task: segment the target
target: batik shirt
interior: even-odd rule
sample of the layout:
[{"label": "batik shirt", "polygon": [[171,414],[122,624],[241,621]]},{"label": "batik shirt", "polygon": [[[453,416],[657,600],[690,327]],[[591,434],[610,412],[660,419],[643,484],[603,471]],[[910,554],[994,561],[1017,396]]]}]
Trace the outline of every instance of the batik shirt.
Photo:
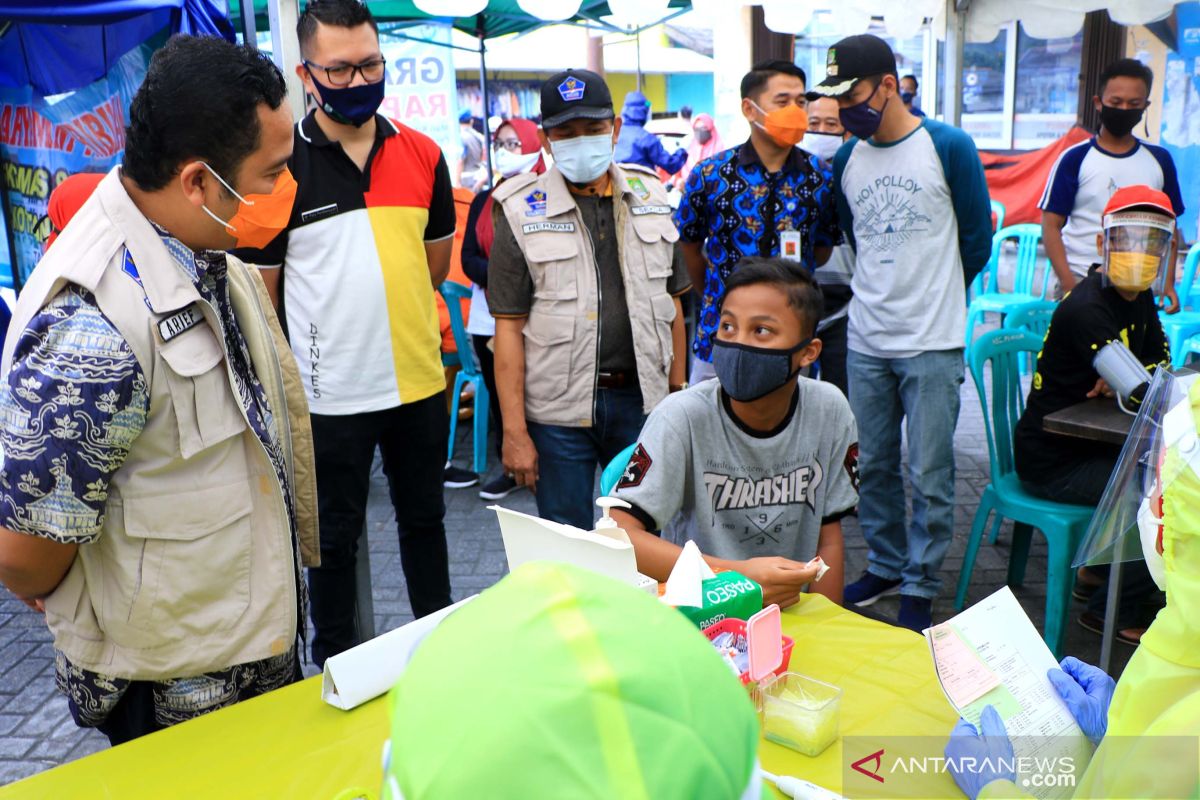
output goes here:
[{"label": "batik shirt", "polygon": [[682,242],[704,242],[707,265],[693,350],[702,360],[711,361],[712,346],[719,320],[719,306],[724,293],[724,283],[742,258],[750,256],[771,257],[780,256],[780,232],[799,231],[801,243],[800,261],[810,270],[816,268],[815,247],[831,247],[841,241],[832,190],[832,173],[817,157],[793,147],[779,172],[768,172],[750,141],[701,161],[690,173],[675,218]]},{"label": "batik shirt", "polygon": [[[100,310],[91,293],[72,285],[60,292],[27,325],[15,347],[12,370],[0,391],[0,440],[6,458],[0,476],[0,523],[9,529],[65,543],[85,545],[101,537],[109,484],[144,428],[150,401],[146,377],[127,342]],[[237,393],[252,430],[263,444],[282,487],[292,531],[300,592],[298,550],[288,471],[266,394],[252,367],[244,337],[234,319],[228,292],[227,264],[223,252],[195,252],[160,230],[167,251],[219,318]],[[156,722],[167,726],[283,686],[295,678],[296,652],[294,647],[282,655],[194,677],[182,677],[153,683]],[[130,681],[81,669],[59,652],[56,657],[57,686],[66,695],[76,724],[92,727],[103,723],[130,685]],[[127,254],[123,273],[140,284],[137,268]],[[297,614],[303,620],[303,594]]]}]

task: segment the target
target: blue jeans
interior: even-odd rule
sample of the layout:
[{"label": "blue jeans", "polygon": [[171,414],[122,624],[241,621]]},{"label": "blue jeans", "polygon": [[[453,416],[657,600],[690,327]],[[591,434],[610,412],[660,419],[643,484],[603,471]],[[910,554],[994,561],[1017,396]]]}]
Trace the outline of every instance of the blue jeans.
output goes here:
[{"label": "blue jeans", "polygon": [[538,455],[538,480],[536,486],[536,501],[540,517],[591,531],[599,514],[593,502],[597,467],[602,468],[619,453],[637,440],[646,418],[642,410],[641,388],[635,387],[619,389],[597,388],[592,427],[568,427],[529,422],[527,426]]},{"label": "blue jeans", "polygon": [[[959,390],[964,374],[962,349],[922,353],[910,358],[885,359],[849,350],[847,357],[849,400],[859,428],[860,523],[869,547],[868,571],[887,580],[902,579],[901,594],[933,599],[941,587],[939,570],[953,536],[955,479],[953,441],[960,403]],[[905,528],[906,504],[901,474],[901,426],[905,421],[908,446],[909,477],[912,485],[912,520]]]}]

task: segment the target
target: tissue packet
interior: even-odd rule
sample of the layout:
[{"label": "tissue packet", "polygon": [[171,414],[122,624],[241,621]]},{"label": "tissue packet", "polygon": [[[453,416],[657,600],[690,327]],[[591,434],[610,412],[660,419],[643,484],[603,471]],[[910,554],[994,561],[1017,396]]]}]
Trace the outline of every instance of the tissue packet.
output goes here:
[{"label": "tissue packet", "polygon": [[702,630],[724,619],[731,618],[746,620],[763,609],[763,594],[759,584],[734,571],[725,571],[702,581],[703,607],[677,606],[677,610],[694,623]]}]

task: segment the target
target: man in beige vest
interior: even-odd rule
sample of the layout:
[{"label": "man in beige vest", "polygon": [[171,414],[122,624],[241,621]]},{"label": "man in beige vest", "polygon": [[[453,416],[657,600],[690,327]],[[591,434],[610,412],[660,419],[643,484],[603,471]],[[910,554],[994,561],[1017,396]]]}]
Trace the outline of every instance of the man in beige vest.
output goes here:
[{"label": "man in beige vest", "polygon": [[0,581],[29,605],[42,611],[54,637],[58,683],[79,726],[97,726],[115,744],[277,688],[298,679],[297,636],[304,611],[299,565],[317,560],[315,493],[307,409],[299,377],[260,278],[223,250],[272,236],[287,222],[296,185],[285,167],[293,145],[283,77],[267,57],[216,38],[174,37],[155,56],[130,110],[124,165],[106,176],[45,255],[21,293],[0,365],[0,440],[6,458],[0,476]]},{"label": "man in beige vest", "polygon": [[685,388],[685,334],[679,298],[690,289],[666,193],[654,172],[639,166],[613,164],[613,147],[620,130],[607,86],[598,74],[573,68],[552,77],[541,86],[542,143],[556,163],[542,175],[526,174],[508,179],[493,192],[495,241],[490,255],[488,301],[496,323],[496,378],[504,424],[504,465],[518,483],[535,489],[540,516],[586,529],[592,527],[594,472],[635,441],[648,412],[671,391]]}]

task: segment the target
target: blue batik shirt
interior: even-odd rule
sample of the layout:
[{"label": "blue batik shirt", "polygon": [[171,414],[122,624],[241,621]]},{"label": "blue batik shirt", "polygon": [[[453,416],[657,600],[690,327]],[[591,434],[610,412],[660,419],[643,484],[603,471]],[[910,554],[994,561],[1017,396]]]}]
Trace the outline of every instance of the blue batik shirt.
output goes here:
[{"label": "blue batik shirt", "polygon": [[[149,408],[149,391],[145,374],[125,339],[100,310],[92,294],[71,284],[46,304],[19,335],[8,380],[0,387],[0,439],[5,459],[0,476],[0,523],[9,529],[59,542],[86,545],[102,536],[108,485],[144,428]],[[295,519],[286,464],[266,395],[253,369],[243,335],[234,318],[228,292],[226,254],[214,251],[195,253],[160,228],[160,234],[171,256],[218,317],[236,389],[250,426],[263,445],[280,481],[295,539]],[[167,726],[291,683],[296,673],[296,649],[285,654],[207,674],[152,682],[156,723]],[[130,681],[81,669],[59,652],[55,654],[57,685],[67,697],[75,722],[88,727],[102,724],[129,687]],[[136,266],[127,255],[123,275],[140,283]],[[303,621],[303,596],[298,614]]]},{"label": "blue batik shirt", "polygon": [[770,174],[762,163],[750,140],[702,161],[692,170],[685,184],[683,198],[674,216],[683,242],[704,243],[707,266],[693,350],[700,359],[711,361],[712,346],[719,320],[719,306],[724,293],[724,283],[741,259],[748,256],[774,257],[780,254],[780,232],[794,230],[801,234],[801,262],[812,271],[816,266],[814,248],[831,247],[840,241],[833,191],[832,172],[815,156],[793,147],[780,171]]}]

